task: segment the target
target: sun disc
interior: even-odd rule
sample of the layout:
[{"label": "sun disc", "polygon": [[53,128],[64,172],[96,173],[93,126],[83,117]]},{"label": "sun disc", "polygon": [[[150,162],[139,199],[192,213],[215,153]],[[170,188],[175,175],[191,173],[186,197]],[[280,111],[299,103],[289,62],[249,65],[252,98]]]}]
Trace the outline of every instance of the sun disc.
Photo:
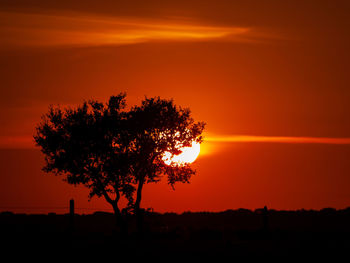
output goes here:
[{"label": "sun disc", "polygon": [[178,155],[173,155],[169,152],[165,152],[165,153],[162,159],[163,159],[164,163],[168,165],[174,165],[172,164],[179,165],[189,163],[193,163],[197,158],[200,152],[200,143],[193,141],[191,146],[189,147],[185,147],[181,148],[182,153]]}]

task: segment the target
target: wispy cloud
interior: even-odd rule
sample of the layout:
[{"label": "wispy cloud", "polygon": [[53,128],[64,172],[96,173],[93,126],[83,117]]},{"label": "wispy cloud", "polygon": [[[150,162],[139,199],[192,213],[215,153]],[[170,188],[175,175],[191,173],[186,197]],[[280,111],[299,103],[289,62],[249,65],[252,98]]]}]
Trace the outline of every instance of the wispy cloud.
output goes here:
[{"label": "wispy cloud", "polygon": [[35,145],[33,137],[24,135],[22,136],[0,136],[0,149],[29,149],[34,148]]},{"label": "wispy cloud", "polygon": [[[206,135],[204,141],[204,142],[221,143],[273,143],[296,144],[318,144],[341,145],[350,145],[350,138],[317,137],[308,137],[274,136],[264,136],[242,135],[220,136]],[[33,137],[24,135],[22,136],[0,136],[0,148],[15,149],[26,149],[35,147]]]},{"label": "wispy cloud", "polygon": [[70,46],[119,45],[131,44],[155,41],[193,41],[216,40],[225,39],[229,41],[248,42],[256,41],[260,40],[264,37],[262,33],[247,27],[224,27],[197,23],[189,19],[155,19],[120,17],[108,17],[78,14],[47,14],[25,13],[0,12],[0,33],[2,39],[0,43],[1,47],[32,46],[62,46],[66,45]]},{"label": "wispy cloud", "polygon": [[269,143],[283,143],[306,144],[350,144],[350,138],[344,138],[322,137],[302,137],[280,136],[264,136],[242,135],[232,135],[230,136],[209,136],[205,137],[205,141],[212,142],[240,143],[249,142],[253,142],[260,143],[258,142]]}]

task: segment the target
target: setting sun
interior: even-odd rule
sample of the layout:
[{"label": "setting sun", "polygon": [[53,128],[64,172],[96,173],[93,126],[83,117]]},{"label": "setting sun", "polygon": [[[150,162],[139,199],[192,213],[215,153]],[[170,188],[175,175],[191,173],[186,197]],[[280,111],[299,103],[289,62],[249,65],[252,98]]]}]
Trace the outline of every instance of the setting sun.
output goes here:
[{"label": "setting sun", "polygon": [[195,161],[199,155],[200,151],[200,145],[199,143],[194,141],[191,147],[184,147],[181,149],[182,153],[178,155],[173,155],[169,152],[166,152],[163,157],[163,160],[165,164],[170,165],[174,164],[179,165],[187,163],[191,163]]}]

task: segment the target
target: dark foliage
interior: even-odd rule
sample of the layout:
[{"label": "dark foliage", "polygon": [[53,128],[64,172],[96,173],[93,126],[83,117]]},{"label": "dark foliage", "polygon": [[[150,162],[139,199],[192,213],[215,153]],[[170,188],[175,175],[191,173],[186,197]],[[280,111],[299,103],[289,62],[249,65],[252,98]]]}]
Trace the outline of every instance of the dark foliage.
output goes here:
[{"label": "dark foliage", "polygon": [[95,101],[86,102],[74,109],[70,108],[65,109],[50,107],[49,111],[38,126],[34,138],[36,143],[44,154],[46,163],[43,171],[60,175],[64,175],[67,182],[74,185],[81,184],[90,189],[89,197],[104,197],[112,206],[119,221],[123,222],[122,213],[118,205],[119,201],[122,196],[128,199],[130,205],[123,211],[128,212],[132,211],[139,215],[142,213],[140,207],[143,185],[147,183],[158,182],[163,175],[167,175],[168,183],[173,187],[176,182],[189,182],[190,178],[195,172],[188,164],[178,165],[166,165],[162,159],[166,151],[175,155],[181,153],[181,147],[190,146],[193,141],[202,142],[201,134],[204,128],[204,122],[195,123],[191,117],[189,109],[183,109],[175,105],[173,101],[157,98],[145,98],[140,106],[133,106],[130,111],[125,110],[126,104],[124,93],[117,96],[112,96],[106,104]]}]

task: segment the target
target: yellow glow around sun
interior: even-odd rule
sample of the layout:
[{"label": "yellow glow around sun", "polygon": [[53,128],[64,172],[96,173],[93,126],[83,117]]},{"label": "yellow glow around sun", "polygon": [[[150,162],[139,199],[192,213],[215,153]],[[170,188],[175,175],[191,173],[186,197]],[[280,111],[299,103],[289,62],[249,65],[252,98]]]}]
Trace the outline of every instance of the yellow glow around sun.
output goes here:
[{"label": "yellow glow around sun", "polygon": [[194,141],[190,147],[184,147],[181,149],[182,153],[178,155],[173,155],[169,152],[165,152],[165,153],[162,159],[163,159],[164,163],[168,165],[174,165],[172,164],[179,165],[194,162],[197,158],[200,152],[200,144]]}]

